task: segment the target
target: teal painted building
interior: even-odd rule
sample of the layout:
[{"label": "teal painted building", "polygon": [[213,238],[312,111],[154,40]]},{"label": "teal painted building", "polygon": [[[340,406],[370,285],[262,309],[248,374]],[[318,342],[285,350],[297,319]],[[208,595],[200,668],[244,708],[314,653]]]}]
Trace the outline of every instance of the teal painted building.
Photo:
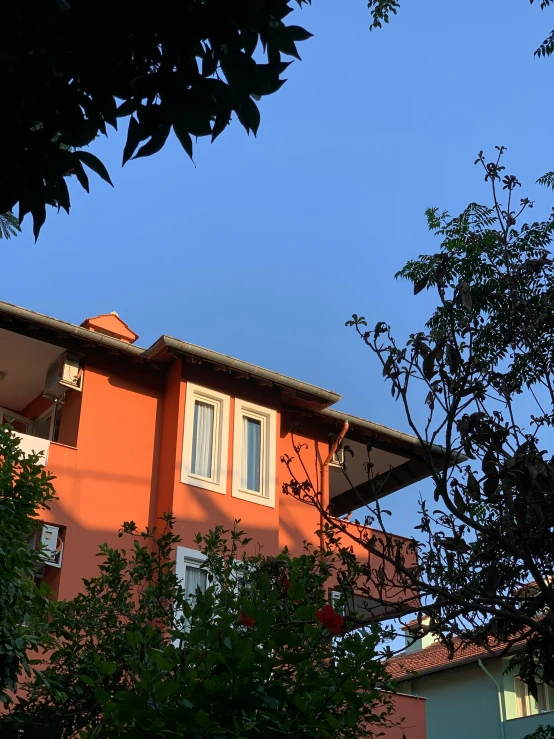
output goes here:
[{"label": "teal painted building", "polygon": [[506,672],[509,659],[492,656],[483,648],[473,647],[457,651],[453,659],[449,661],[446,648],[427,637],[409,645],[407,652],[389,661],[389,670],[395,679],[401,692],[426,697],[427,739],[522,739],[541,725],[554,727],[554,690],[541,684],[537,701],[530,696],[524,683],[512,673]]}]

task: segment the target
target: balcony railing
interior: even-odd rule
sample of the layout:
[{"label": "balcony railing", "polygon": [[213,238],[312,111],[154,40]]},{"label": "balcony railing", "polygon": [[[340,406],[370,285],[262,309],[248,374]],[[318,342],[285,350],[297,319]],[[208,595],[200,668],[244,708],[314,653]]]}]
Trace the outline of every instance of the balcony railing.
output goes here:
[{"label": "balcony railing", "polygon": [[33,453],[37,454],[39,458],[38,464],[46,466],[48,463],[51,441],[38,437],[22,433],[14,432],[16,437],[19,439],[21,449],[27,456]]},{"label": "balcony railing", "polygon": [[504,723],[506,739],[522,739],[529,734],[535,732],[541,724],[543,727],[554,726],[554,711],[540,713],[536,715],[506,720]]},{"label": "balcony railing", "polygon": [[[336,519],[340,527],[344,526],[341,544],[347,547],[352,546],[353,554],[360,563],[367,566],[367,576],[359,579],[360,590],[354,597],[356,609],[371,620],[378,620],[403,615],[412,611],[419,603],[416,592],[411,586],[411,581],[406,571],[411,570],[417,563],[417,553],[409,547],[411,539],[391,533],[389,547],[386,546],[386,537],[380,530],[347,521]],[[359,542],[366,539],[368,548],[384,552],[391,561],[387,561],[374,551],[370,551]],[[354,540],[350,538],[349,533],[353,536]]]}]

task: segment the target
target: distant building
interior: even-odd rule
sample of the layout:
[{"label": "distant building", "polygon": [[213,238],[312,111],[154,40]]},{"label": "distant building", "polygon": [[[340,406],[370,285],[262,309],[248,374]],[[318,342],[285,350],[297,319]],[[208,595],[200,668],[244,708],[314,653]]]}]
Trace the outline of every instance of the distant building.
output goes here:
[{"label": "distant building", "polygon": [[538,700],[531,697],[525,684],[512,672],[505,672],[511,657],[501,656],[503,648],[493,649],[491,654],[485,647],[471,646],[457,648],[452,659],[448,658],[447,648],[436,642],[433,635],[427,634],[414,642],[411,634],[415,621],[405,626],[407,651],[388,661],[389,672],[395,680],[401,692],[426,697],[427,739],[521,739],[541,726],[554,726],[554,689],[539,683]]}]

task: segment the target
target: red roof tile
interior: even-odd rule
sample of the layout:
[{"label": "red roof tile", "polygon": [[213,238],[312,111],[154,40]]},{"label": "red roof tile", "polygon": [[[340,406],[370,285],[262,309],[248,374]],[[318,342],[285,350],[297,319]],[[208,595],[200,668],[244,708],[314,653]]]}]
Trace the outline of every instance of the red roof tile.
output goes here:
[{"label": "red roof tile", "polygon": [[447,648],[441,644],[434,644],[415,652],[402,654],[392,658],[387,663],[387,669],[390,675],[397,681],[410,679],[416,676],[412,673],[425,674],[446,669],[460,663],[475,661],[483,657],[491,657],[491,651],[500,653],[506,648],[501,644],[490,649],[480,646],[472,645],[460,646],[459,640],[454,640],[456,650],[451,660],[449,659]]}]

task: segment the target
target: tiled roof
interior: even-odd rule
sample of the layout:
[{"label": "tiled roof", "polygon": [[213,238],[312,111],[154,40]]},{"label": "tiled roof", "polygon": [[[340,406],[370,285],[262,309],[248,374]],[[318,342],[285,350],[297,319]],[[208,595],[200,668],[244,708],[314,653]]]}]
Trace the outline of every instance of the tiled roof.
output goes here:
[{"label": "tiled roof", "polygon": [[425,621],[425,618],[421,619],[421,620],[416,618],[404,624],[403,625],[404,630],[405,629],[416,626],[420,627],[421,623]]},{"label": "tiled roof", "polygon": [[501,653],[506,647],[502,645],[498,645],[489,649],[481,646],[473,645],[460,646],[459,640],[454,640],[456,650],[450,660],[447,648],[441,644],[434,644],[415,652],[402,654],[392,658],[387,663],[387,669],[392,678],[398,681],[411,679],[416,676],[412,673],[426,674],[450,668],[458,664],[477,660],[481,658],[491,656],[491,651]]}]

